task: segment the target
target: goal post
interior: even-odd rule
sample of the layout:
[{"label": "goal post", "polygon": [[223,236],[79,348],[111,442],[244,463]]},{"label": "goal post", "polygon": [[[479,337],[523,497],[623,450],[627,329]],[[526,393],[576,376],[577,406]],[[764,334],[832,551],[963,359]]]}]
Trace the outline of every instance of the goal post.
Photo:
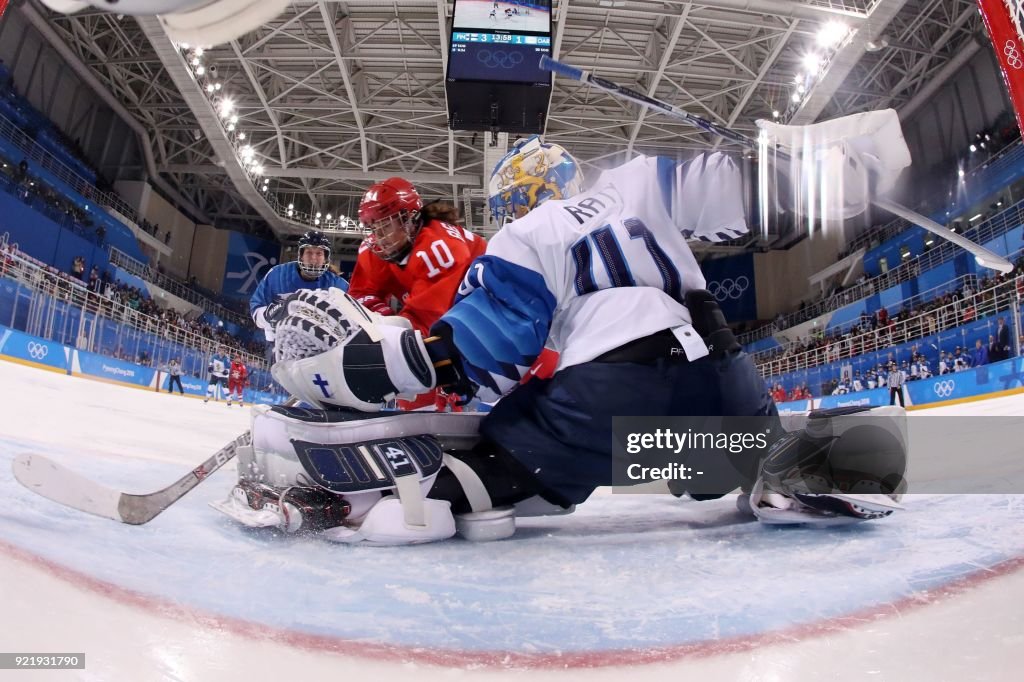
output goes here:
[{"label": "goal post", "polygon": [[1024,32],[1021,27],[1024,23],[1024,0],[978,0],[979,8],[990,37],[997,60],[1012,103],[1019,130],[1024,134]]}]

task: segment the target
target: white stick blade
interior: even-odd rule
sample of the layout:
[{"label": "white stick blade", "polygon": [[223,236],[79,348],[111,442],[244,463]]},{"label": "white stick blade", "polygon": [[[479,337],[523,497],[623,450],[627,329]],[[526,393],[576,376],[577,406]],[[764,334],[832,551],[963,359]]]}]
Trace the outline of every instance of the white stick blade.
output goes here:
[{"label": "white stick blade", "polygon": [[83,477],[43,456],[30,454],[23,454],[16,457],[12,464],[13,473],[18,482],[30,490],[41,496],[68,507],[88,513],[118,521],[122,521],[118,508],[121,493]]}]

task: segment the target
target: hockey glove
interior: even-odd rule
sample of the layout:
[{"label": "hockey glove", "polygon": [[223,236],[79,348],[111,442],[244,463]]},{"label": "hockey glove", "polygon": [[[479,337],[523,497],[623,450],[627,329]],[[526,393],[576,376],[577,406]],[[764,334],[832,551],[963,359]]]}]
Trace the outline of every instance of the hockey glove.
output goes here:
[{"label": "hockey glove", "polygon": [[375,295],[367,295],[356,299],[359,303],[369,310],[381,316],[393,316],[395,313],[385,300]]},{"label": "hockey glove", "polygon": [[326,297],[327,292],[318,290],[301,290],[285,296],[271,303],[264,308],[262,316],[268,327],[272,329],[290,314],[296,312],[301,306],[308,305],[315,306],[317,302]]},{"label": "hockey glove", "polygon": [[376,323],[370,313],[351,297],[337,289],[331,289],[330,294],[311,307],[301,307],[278,323],[275,350],[278,360],[272,371],[274,378],[297,398],[317,405],[354,408],[363,411],[379,411],[389,400],[399,397],[411,397],[429,390],[435,386],[436,376],[419,331]]}]

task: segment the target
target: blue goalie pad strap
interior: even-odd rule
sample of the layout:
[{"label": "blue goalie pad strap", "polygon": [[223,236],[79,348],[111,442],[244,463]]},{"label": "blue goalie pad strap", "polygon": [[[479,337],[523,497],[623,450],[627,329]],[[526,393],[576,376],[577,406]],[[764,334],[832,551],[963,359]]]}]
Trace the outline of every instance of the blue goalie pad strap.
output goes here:
[{"label": "blue goalie pad strap", "polygon": [[296,440],[291,441],[300,462],[312,480],[317,484],[336,493],[347,494],[395,489],[398,478],[418,475],[419,480],[428,479],[440,470],[444,450],[434,436],[425,435],[400,438],[384,439],[351,444],[330,445]]}]

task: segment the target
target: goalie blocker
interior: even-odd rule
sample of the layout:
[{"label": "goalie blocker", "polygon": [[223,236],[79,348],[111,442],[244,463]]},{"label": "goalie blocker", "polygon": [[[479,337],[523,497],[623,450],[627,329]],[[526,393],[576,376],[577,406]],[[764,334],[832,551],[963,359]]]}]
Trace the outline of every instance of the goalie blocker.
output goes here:
[{"label": "goalie blocker", "polygon": [[[253,409],[251,446],[239,449],[239,482],[226,500],[211,506],[249,527],[276,527],[287,532],[314,532],[331,541],[377,545],[418,544],[459,536],[476,541],[504,539],[515,533],[515,517],[572,512],[543,500],[539,482],[514,459],[499,450],[485,450],[477,435],[481,415],[469,413],[398,413],[383,415],[352,411],[262,406]],[[829,410],[812,413],[801,427],[782,435],[759,466],[756,480],[746,484],[738,505],[763,523],[827,526],[881,518],[900,508],[906,465],[906,438],[903,408]]]}]

